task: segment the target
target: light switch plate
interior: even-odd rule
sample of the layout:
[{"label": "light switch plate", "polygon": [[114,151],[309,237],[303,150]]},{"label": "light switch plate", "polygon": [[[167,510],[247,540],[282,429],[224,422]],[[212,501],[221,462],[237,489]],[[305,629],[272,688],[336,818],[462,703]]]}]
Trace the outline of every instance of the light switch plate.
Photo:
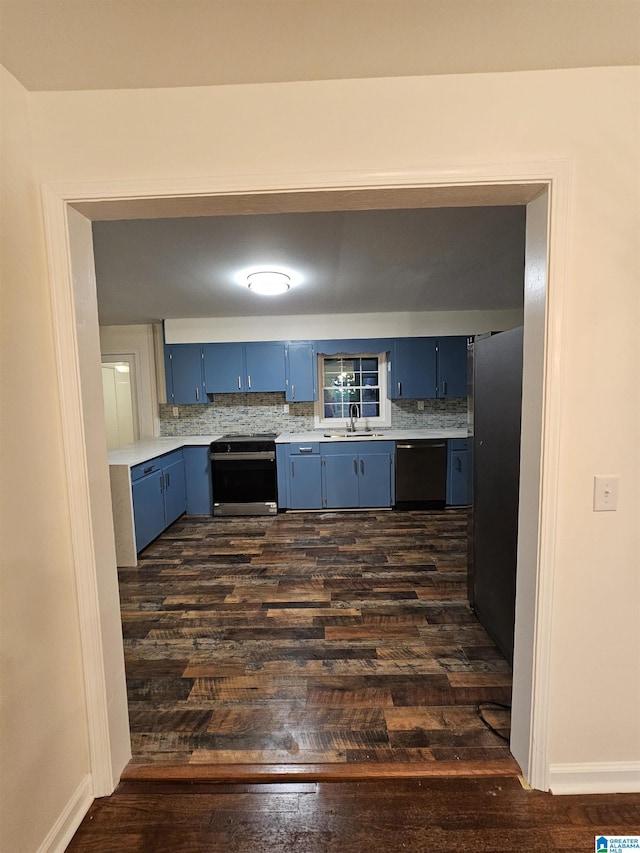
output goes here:
[{"label": "light switch plate", "polygon": [[594,504],[593,508],[595,512],[606,511],[616,511],[618,498],[618,475],[594,475]]}]

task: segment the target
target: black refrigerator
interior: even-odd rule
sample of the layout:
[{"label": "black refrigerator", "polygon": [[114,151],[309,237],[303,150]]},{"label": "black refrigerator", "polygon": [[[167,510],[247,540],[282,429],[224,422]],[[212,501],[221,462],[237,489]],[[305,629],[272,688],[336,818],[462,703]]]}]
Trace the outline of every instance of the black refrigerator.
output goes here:
[{"label": "black refrigerator", "polygon": [[472,482],[473,498],[469,524],[469,568],[468,589],[470,603],[478,618],[509,663],[513,664],[520,458],[523,345],[523,327],[475,339],[469,350],[470,409],[469,420],[472,455]]}]

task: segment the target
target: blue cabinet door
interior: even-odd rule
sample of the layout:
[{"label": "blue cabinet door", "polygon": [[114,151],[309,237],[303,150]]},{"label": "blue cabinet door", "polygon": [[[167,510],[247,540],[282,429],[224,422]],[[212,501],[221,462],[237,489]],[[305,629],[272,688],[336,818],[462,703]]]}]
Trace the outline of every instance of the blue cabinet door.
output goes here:
[{"label": "blue cabinet door", "polygon": [[353,508],[359,506],[358,456],[353,453],[329,453],[323,454],[323,486],[324,506],[328,508]]},{"label": "blue cabinet door", "polygon": [[206,402],[203,380],[202,346],[194,344],[178,344],[169,346],[169,356],[168,363],[170,367],[171,381],[167,378],[168,401],[177,404],[190,404]]},{"label": "blue cabinet door", "polygon": [[317,378],[315,351],[313,344],[309,343],[293,343],[288,345],[286,352],[287,364],[287,371],[286,400],[290,402],[313,401],[317,398],[316,386]]},{"label": "blue cabinet door", "polygon": [[212,494],[212,482],[208,446],[193,446],[183,448],[183,453],[185,469],[186,497],[186,512],[191,515],[211,515],[213,511]]},{"label": "blue cabinet door", "polygon": [[423,399],[436,397],[437,391],[437,342],[435,338],[400,338],[395,342],[392,366],[392,379],[389,390],[389,396],[394,399]]},{"label": "blue cabinet door", "polygon": [[447,488],[447,504],[453,506],[464,506],[469,504],[471,500],[471,485],[470,454],[467,448],[467,440],[449,440],[448,445]]},{"label": "blue cabinet door", "polygon": [[162,471],[158,470],[135,481],[132,486],[136,548],[138,553],[158,536],[165,528],[165,518],[163,485],[164,481]]},{"label": "blue cabinet door", "polygon": [[[202,352],[202,346],[194,344],[179,344],[168,347],[169,355],[168,362],[170,370],[170,379],[167,375],[168,401],[177,404],[190,404],[206,402],[203,383]],[[169,398],[169,384],[172,392]]]},{"label": "blue cabinet door", "polygon": [[276,444],[276,463],[277,485],[277,500],[279,509],[284,509],[289,508],[289,485],[290,481],[289,472],[289,464],[290,448],[288,444]]},{"label": "blue cabinet door", "polygon": [[437,360],[438,370],[438,397],[444,398],[459,397],[467,397],[467,339],[464,335],[438,338],[438,356]]},{"label": "blue cabinet door", "polygon": [[237,343],[204,344],[204,380],[207,394],[224,393],[238,393],[246,390],[244,355],[244,345]]},{"label": "blue cabinet door", "polygon": [[285,348],[283,343],[250,343],[245,345],[246,383],[246,390],[254,392],[268,392],[285,391],[286,386],[285,377]]},{"label": "blue cabinet door", "polygon": [[175,520],[186,511],[186,498],[185,475],[184,460],[182,458],[163,468],[164,486],[165,527],[169,526]]},{"label": "blue cabinet door", "polygon": [[289,461],[289,506],[293,509],[322,509],[322,490],[321,459],[319,455],[291,455]]},{"label": "blue cabinet door", "polygon": [[392,469],[390,453],[376,453],[370,452],[359,456],[358,463],[359,485],[359,507],[386,507],[391,506],[391,477]]}]

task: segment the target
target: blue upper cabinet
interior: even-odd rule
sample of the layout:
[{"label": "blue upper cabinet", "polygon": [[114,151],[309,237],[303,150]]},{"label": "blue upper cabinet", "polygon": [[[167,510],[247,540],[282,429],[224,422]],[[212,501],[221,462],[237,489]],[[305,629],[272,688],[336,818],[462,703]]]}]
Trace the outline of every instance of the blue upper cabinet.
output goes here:
[{"label": "blue upper cabinet", "polygon": [[437,340],[433,338],[398,338],[393,346],[391,378],[388,394],[393,399],[401,399],[432,398],[437,396]]},{"label": "blue upper cabinet", "polygon": [[167,394],[167,402],[175,404],[194,404],[206,402],[203,373],[203,359],[202,346],[198,344],[174,344],[166,347],[165,359]]},{"label": "blue upper cabinet", "polygon": [[302,343],[292,343],[288,344],[285,351],[286,359],[286,400],[290,402],[313,401],[317,398],[316,384],[317,380],[317,374],[314,344],[304,342]]},{"label": "blue upper cabinet", "polygon": [[236,343],[205,344],[204,349],[204,375],[207,394],[228,393],[285,391],[285,344],[275,342],[242,344]]},{"label": "blue upper cabinet", "polygon": [[246,372],[246,391],[263,392],[285,391],[286,386],[285,367],[285,344],[274,342],[252,343],[245,344]]},{"label": "blue upper cabinet", "polygon": [[461,397],[467,397],[467,336],[452,336],[438,339],[437,365],[438,371],[438,387],[437,396],[442,398]]},{"label": "blue upper cabinet", "polygon": [[246,382],[245,373],[244,344],[236,343],[204,344],[204,364],[205,386],[208,394],[223,393],[236,393],[244,391]]}]

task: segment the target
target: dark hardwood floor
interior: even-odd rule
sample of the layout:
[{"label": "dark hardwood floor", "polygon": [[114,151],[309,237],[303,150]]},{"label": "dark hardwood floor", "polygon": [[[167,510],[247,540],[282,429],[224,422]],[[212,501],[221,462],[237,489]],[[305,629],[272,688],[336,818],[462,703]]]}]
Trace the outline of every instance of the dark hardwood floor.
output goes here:
[{"label": "dark hardwood floor", "polygon": [[[264,518],[183,517],[142,553],[138,568],[119,571],[133,755],[132,765],[327,765],[418,765],[442,768],[507,760],[518,771],[505,742],[483,724],[475,707],[482,702],[510,703],[511,671],[469,608],[466,599],[466,510],[447,510],[422,512],[290,513]],[[508,735],[508,712],[486,708],[486,717],[501,734]]]},{"label": "dark hardwood floor", "polygon": [[122,782],[113,796],[95,801],[68,848],[69,853],[247,853],[358,853],[383,851],[387,853],[478,853],[584,853],[595,850],[595,835],[637,835],[640,830],[640,797],[632,794],[576,796],[559,796],[524,790],[516,778],[473,778],[297,784],[240,785],[201,783]]}]

